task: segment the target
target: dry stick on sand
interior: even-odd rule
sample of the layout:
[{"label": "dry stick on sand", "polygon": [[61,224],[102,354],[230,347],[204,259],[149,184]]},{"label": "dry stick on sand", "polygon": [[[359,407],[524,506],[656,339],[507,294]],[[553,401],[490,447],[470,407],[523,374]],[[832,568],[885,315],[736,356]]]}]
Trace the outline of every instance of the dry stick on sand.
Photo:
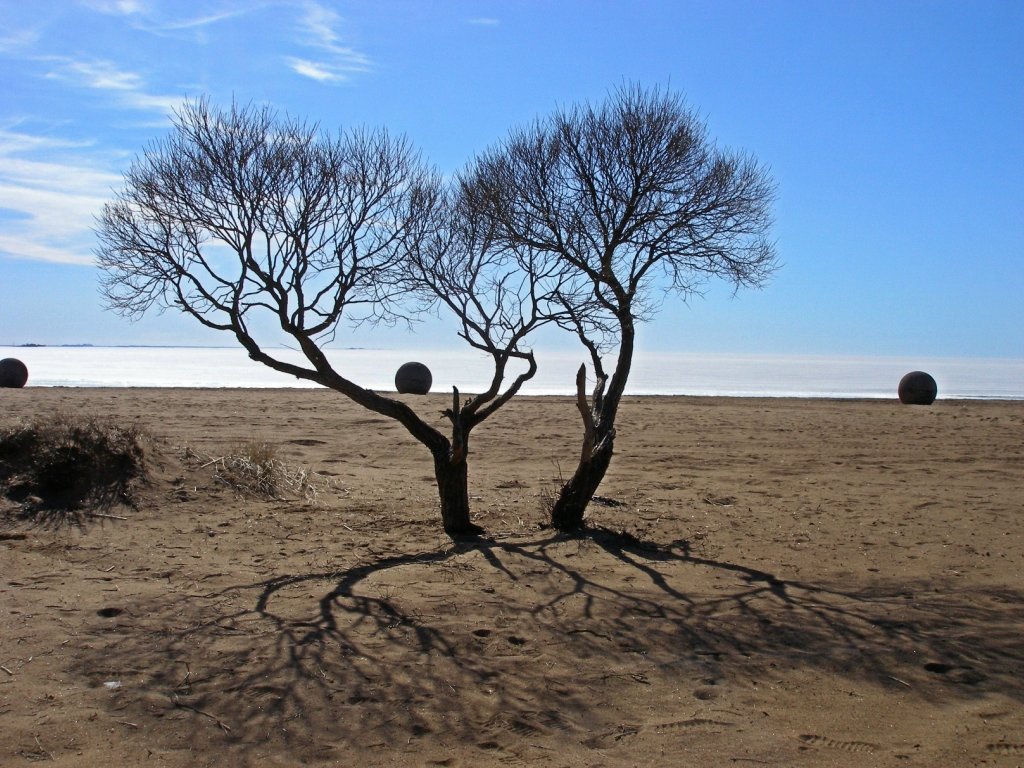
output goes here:
[{"label": "dry stick on sand", "polygon": [[90,512],[88,516],[93,517],[111,519],[120,520],[125,521],[130,519],[127,517],[103,513],[95,512]]},{"label": "dry stick on sand", "polygon": [[44,754],[52,761],[56,760],[55,759],[53,754],[44,748],[42,746],[38,736],[35,736],[34,739],[39,751],[39,754]]},{"label": "dry stick on sand", "polygon": [[172,694],[171,701],[175,707],[189,710],[213,720],[215,724],[229,734],[231,732],[231,728],[216,716],[198,708],[183,702],[179,698],[176,694]]}]

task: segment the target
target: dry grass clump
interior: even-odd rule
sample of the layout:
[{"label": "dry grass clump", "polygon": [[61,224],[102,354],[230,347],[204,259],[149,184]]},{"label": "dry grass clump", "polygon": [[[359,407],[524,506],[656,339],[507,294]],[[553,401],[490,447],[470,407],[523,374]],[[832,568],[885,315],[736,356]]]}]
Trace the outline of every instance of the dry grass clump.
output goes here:
[{"label": "dry grass clump", "polygon": [[214,479],[242,495],[271,499],[299,498],[314,504],[320,490],[333,485],[329,478],[302,467],[291,467],[278,457],[276,446],[261,440],[252,440],[231,447],[219,456],[203,456],[186,448],[186,458],[192,460],[202,468],[212,468]]},{"label": "dry grass clump", "polygon": [[0,493],[19,504],[26,514],[37,510],[98,511],[120,504],[134,506],[134,487],[146,477],[146,445],[152,445],[152,438],[136,425],[125,427],[109,418],[58,413],[0,431]]},{"label": "dry grass clump", "polygon": [[538,500],[538,508],[544,520],[549,520],[558,498],[560,490],[560,486],[546,486],[539,491]]}]

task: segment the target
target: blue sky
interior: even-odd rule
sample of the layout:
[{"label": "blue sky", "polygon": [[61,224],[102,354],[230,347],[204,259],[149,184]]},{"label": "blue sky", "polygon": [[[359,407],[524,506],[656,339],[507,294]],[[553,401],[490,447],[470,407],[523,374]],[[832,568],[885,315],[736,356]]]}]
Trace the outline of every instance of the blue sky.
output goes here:
[{"label": "blue sky", "polygon": [[[0,0],[0,68],[5,96],[0,101],[0,343],[228,344],[232,341],[169,312],[132,323],[102,309],[92,259],[94,218],[138,151],[168,130],[168,113],[186,98],[266,103],[334,130],[340,126],[379,125],[407,134],[442,171],[452,172],[518,125],[573,102],[600,100],[619,83],[670,86],[698,110],[721,145],[748,150],[771,169],[779,185],[774,234],[783,267],[765,289],[735,295],[723,284],[685,305],[670,299],[641,335],[642,349],[804,354],[1024,357],[1024,4],[1017,0],[960,2],[597,0],[445,1],[213,0]],[[339,344],[392,347],[458,344],[449,324],[435,321],[411,336],[400,328],[340,337]]]}]

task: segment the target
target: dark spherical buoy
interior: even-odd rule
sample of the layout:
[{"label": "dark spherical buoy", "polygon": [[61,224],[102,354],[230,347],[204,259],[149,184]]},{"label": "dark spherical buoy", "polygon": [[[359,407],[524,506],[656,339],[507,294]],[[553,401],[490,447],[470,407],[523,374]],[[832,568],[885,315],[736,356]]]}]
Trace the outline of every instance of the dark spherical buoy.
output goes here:
[{"label": "dark spherical buoy", "polygon": [[898,385],[898,395],[901,402],[905,404],[916,405],[931,405],[937,397],[937,385],[933,377],[926,372],[918,371],[913,371],[903,376]]},{"label": "dark spherical buoy", "polygon": [[5,358],[0,361],[0,387],[7,388],[21,388],[26,385],[28,378],[28,370],[26,366],[22,361],[15,358]]},{"label": "dark spherical buoy", "polygon": [[398,370],[395,377],[395,383],[397,391],[402,394],[426,395],[432,386],[432,376],[428,366],[418,362],[409,362],[402,365]]}]

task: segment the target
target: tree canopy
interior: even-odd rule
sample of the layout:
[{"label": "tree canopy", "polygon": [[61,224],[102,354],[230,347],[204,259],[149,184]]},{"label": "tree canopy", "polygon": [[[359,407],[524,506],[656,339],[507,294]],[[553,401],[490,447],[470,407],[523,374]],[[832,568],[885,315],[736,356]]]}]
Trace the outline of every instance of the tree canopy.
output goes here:
[{"label": "tree canopy", "polygon": [[[530,343],[535,330],[552,323],[575,334],[589,356],[597,384],[587,399],[584,364],[577,379],[577,403],[585,426],[579,465],[554,505],[551,522],[560,529],[577,527],[612,458],[617,410],[631,369],[637,323],[646,321],[670,293],[688,298],[714,277],[741,286],[761,286],[776,268],[774,245],[768,238],[775,187],[767,170],[748,154],[720,149],[709,139],[706,126],[677,94],[624,85],[598,105],[582,104],[538,119],[469,162],[450,183],[424,161],[406,138],[361,128],[328,135],[315,126],[252,105],[219,110],[202,100],[177,112],[171,134],[148,147],[125,174],[124,188],[104,207],[97,226],[101,289],[109,308],[129,316],[172,307],[210,328],[231,333],[256,362],[336,390],[369,409],[395,419],[431,451],[445,529],[454,535],[479,531],[470,520],[466,464],[470,431],[512,398],[538,369]],[[453,390],[447,437],[419,416],[406,401],[367,389],[334,368],[325,350],[349,324],[407,322],[436,307],[455,318],[459,337],[491,358],[495,370],[484,392],[464,399]],[[268,340],[268,331],[295,344],[303,361],[283,357]]]},{"label": "tree canopy", "polygon": [[[253,359],[279,371],[335,389],[365,407],[399,421],[433,456],[445,529],[454,535],[478,532],[470,518],[466,467],[470,431],[509,400],[537,370],[531,351],[522,345],[528,332],[547,320],[533,308],[532,276],[513,285],[502,261],[474,251],[478,240],[454,218],[452,197],[436,171],[425,164],[406,139],[368,128],[327,136],[315,126],[279,116],[270,109],[235,105],[223,111],[204,101],[186,105],[176,116],[171,135],[147,148],[126,173],[124,188],[103,210],[97,228],[101,289],[109,308],[129,316],[167,307],[184,312],[207,327],[231,333]],[[463,400],[456,389],[446,414],[452,429],[447,437],[418,415],[408,402],[366,389],[333,366],[326,348],[349,324],[409,321],[432,302],[448,306],[460,320],[464,339],[491,357],[495,372],[486,391]],[[281,334],[302,352],[302,363],[282,355],[274,343]],[[525,361],[525,369],[509,378],[505,368],[511,358]]]},{"label": "tree canopy", "polygon": [[[761,286],[777,267],[774,244],[769,238],[775,189],[769,172],[748,154],[720,149],[709,139],[706,126],[678,95],[634,86],[617,88],[600,106],[587,104],[557,111],[509,134],[504,141],[476,158],[462,177],[461,190],[467,206],[483,221],[495,249],[515,253],[546,270],[557,271],[570,290],[555,295],[560,322],[573,330],[589,353],[597,382],[590,404],[582,391],[582,370],[578,393],[585,434],[580,466],[555,505],[553,522],[560,528],[576,528],[610,461],[616,413],[629,376],[634,351],[636,324],[648,319],[668,292],[687,297],[698,292],[709,279],[720,278],[739,286]],[[603,355],[613,353],[615,362],[610,377],[605,371]]]}]

